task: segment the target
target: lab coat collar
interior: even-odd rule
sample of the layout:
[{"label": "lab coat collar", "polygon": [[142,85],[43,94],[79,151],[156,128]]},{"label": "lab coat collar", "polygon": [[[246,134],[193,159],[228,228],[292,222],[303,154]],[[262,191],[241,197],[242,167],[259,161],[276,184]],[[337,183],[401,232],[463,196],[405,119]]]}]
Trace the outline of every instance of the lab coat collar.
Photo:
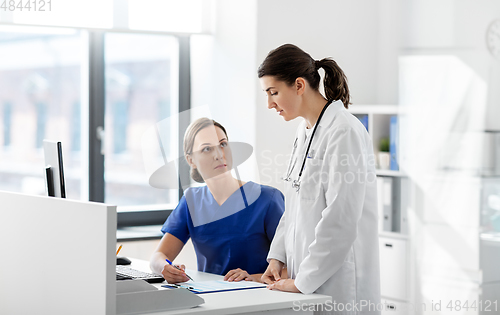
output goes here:
[{"label": "lab coat collar", "polygon": [[325,111],[321,120],[319,124],[318,128],[323,127],[329,126],[338,112],[344,109],[344,105],[341,100],[337,100],[332,102]]},{"label": "lab coat collar", "polygon": [[[344,109],[344,104],[339,100],[332,102],[325,111],[321,120],[319,123],[318,129],[321,129],[321,127],[325,127],[329,126],[338,112]],[[301,140],[305,139],[306,121],[304,119],[301,123],[297,133],[297,139]]]}]

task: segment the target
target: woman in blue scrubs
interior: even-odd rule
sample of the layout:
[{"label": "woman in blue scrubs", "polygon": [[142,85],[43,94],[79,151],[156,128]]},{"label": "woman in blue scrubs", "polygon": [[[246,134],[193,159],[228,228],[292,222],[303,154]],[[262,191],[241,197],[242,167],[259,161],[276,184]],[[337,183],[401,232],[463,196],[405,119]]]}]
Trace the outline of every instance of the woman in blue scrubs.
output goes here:
[{"label": "woman in blue scrubs", "polygon": [[191,238],[197,255],[198,271],[225,275],[225,280],[232,281],[250,280],[259,281],[268,264],[266,258],[279,221],[284,211],[284,197],[280,191],[271,187],[257,184],[250,181],[245,183],[234,178],[230,171],[232,167],[232,156],[227,134],[223,126],[209,118],[200,118],[187,129],[184,139],[184,152],[186,160],[191,167],[191,176],[196,182],[206,183],[206,186],[188,188],[176,208],[168,218],[162,228],[164,235],[157,249],[152,255],[150,264],[153,271],[162,275],[170,283],[184,282],[189,280],[184,272],[185,266],[181,265],[180,270],[167,263],[166,259],[173,261],[177,256],[187,241]]}]

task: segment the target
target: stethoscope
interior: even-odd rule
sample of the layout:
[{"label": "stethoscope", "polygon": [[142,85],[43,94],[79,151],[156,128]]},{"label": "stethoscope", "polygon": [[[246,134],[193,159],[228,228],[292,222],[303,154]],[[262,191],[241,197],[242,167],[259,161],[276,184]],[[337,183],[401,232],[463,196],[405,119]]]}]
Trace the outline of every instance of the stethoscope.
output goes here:
[{"label": "stethoscope", "polygon": [[[296,192],[299,192],[301,183],[301,177],[304,170],[306,161],[308,157],[310,147],[312,143],[315,133],[323,115],[327,108],[331,103],[331,101],[328,102],[323,108],[319,116],[312,133],[305,153],[300,171],[297,179],[292,181],[292,188],[296,188]],[[291,180],[290,176],[295,166],[296,160],[292,165],[292,161],[295,155],[297,147],[298,137],[296,137],[294,143],[292,152],[285,177],[281,178],[287,182]]]}]

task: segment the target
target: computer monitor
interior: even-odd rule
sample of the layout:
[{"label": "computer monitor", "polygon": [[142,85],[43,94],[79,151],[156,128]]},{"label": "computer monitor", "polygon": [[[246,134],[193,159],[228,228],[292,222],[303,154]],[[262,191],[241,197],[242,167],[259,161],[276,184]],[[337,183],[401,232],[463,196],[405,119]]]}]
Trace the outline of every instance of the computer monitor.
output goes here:
[{"label": "computer monitor", "polygon": [[59,142],[48,140],[43,140],[44,151],[45,169],[45,175],[46,179],[47,189],[48,196],[58,197],[62,198],[66,198],[65,185],[64,174],[63,169],[62,146],[61,142]]},{"label": "computer monitor", "polygon": [[100,203],[0,191],[0,238],[1,242],[0,277],[0,314],[63,314],[100,315],[115,314],[116,302],[116,273],[115,269],[116,235],[116,206]]}]

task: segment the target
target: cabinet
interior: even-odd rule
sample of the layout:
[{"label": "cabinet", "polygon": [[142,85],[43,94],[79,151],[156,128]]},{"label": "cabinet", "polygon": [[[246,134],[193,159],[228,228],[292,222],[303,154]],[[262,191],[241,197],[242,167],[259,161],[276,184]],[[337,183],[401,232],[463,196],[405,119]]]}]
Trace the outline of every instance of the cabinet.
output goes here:
[{"label": "cabinet", "polygon": [[403,315],[414,314],[413,310],[410,307],[408,303],[397,301],[385,299],[383,297],[382,302],[383,308],[381,312],[381,315]]},{"label": "cabinet", "polygon": [[380,151],[380,144],[383,139],[389,139],[390,145],[397,157],[396,162],[404,158],[401,154],[399,143],[399,130],[391,130],[391,120],[394,127],[394,118],[399,122],[404,118],[398,106],[394,105],[353,105],[349,111],[364,123],[371,137],[377,162],[377,178],[379,221],[379,242],[381,289],[382,303],[384,307],[382,314],[408,314],[408,307],[410,303],[410,278],[412,263],[410,244],[408,234],[409,225],[408,218],[408,209],[411,203],[412,191],[411,181],[399,166],[395,169],[382,169],[382,159],[379,155]]},{"label": "cabinet", "polygon": [[[379,151],[378,145],[382,138],[390,136],[391,116],[397,116],[400,125],[397,145],[399,170],[377,170],[378,188],[381,294],[384,307],[382,314],[434,314],[438,307],[447,312],[452,308],[453,314],[471,314],[476,315],[500,313],[500,272],[498,266],[500,262],[500,177],[497,172],[486,172],[480,162],[476,168],[462,166],[461,151],[456,152],[446,145],[440,147],[435,142],[442,143],[429,137],[426,142],[419,138],[422,128],[428,130],[434,128],[421,121],[417,125],[414,118],[397,106],[383,105],[352,106],[351,112],[366,123],[373,142],[375,156]],[[424,155],[417,149],[423,145],[433,146]],[[436,131],[433,135],[439,135],[445,145],[446,139],[453,139]],[[485,166],[498,162],[498,154],[495,159]],[[476,161],[483,161],[479,153]],[[466,310],[465,305],[476,305]]]},{"label": "cabinet", "polygon": [[[404,118],[398,106],[394,105],[352,105],[349,111],[362,121],[371,136],[377,168],[379,221],[379,231],[407,234],[408,230],[407,208],[409,204],[410,191],[410,182],[404,171],[399,168],[398,161],[405,158],[401,154],[399,136],[399,130],[398,126],[400,122]],[[383,169],[381,166],[383,158],[380,154],[380,143],[385,139],[389,139],[391,154],[390,160],[395,160],[396,165],[396,169]],[[394,122],[393,118],[396,118],[396,129],[391,130],[391,125],[394,126]]]},{"label": "cabinet", "polygon": [[407,277],[408,273],[407,250],[407,241],[405,237],[397,239],[397,236],[385,236],[381,235],[379,239],[379,248],[381,271],[380,269],[381,285],[381,291],[384,296],[404,301],[408,299],[407,290],[407,285],[408,281]]}]

